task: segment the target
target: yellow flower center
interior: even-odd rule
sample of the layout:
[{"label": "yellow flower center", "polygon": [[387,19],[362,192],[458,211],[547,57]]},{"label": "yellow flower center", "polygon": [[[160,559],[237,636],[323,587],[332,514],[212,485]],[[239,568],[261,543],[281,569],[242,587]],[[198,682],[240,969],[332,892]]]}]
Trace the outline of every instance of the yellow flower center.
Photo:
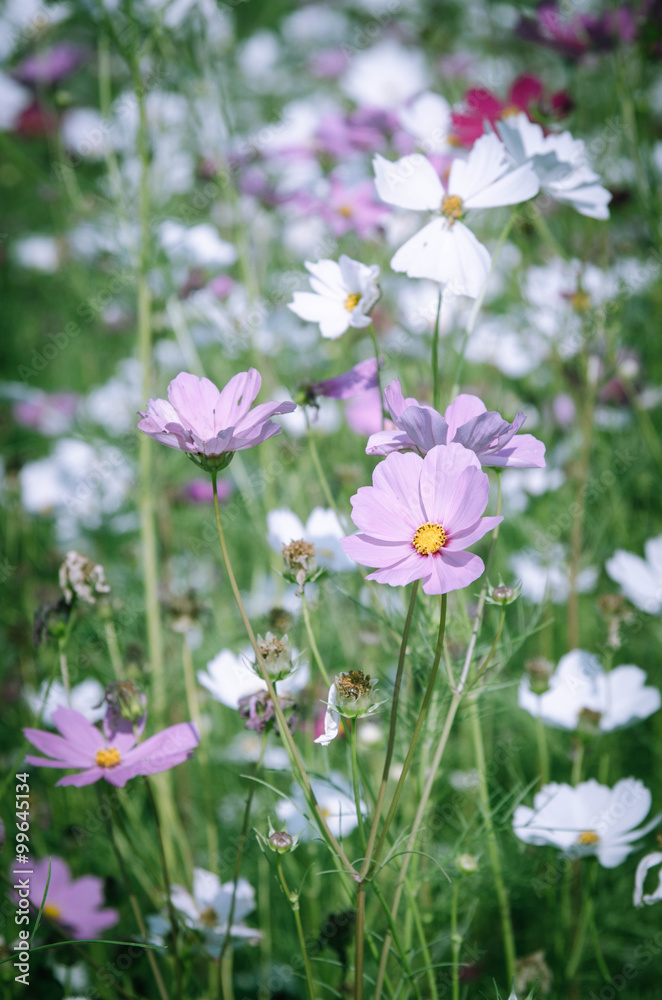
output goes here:
[{"label": "yellow flower center", "polygon": [[351,206],[346,204],[342,204],[337,210],[339,214],[347,218],[351,217],[353,213],[353,210]]},{"label": "yellow flower center", "polygon": [[513,116],[518,114],[522,110],[514,105],[509,105],[505,107],[501,113],[501,118],[505,118]]},{"label": "yellow flower center", "polygon": [[344,307],[350,312],[354,310],[358,304],[360,300],[361,296],[359,293],[349,293],[344,303]]},{"label": "yellow flower center", "polygon": [[600,838],[595,831],[589,830],[580,833],[577,839],[578,844],[586,846],[592,846],[598,843]]},{"label": "yellow flower center", "polygon": [[43,914],[48,918],[54,920],[58,920],[61,915],[61,909],[56,904],[52,903],[45,903],[43,910]]},{"label": "yellow flower center", "polygon": [[449,224],[452,226],[454,222],[462,217],[463,211],[463,201],[458,195],[447,195],[443,197],[441,210],[442,214],[449,219]]},{"label": "yellow flower center", "polygon": [[412,540],[412,544],[418,553],[426,556],[438,552],[445,544],[447,539],[446,532],[440,524],[427,522],[418,528]]},{"label": "yellow flower center", "polygon": [[111,768],[117,766],[121,760],[121,756],[118,750],[114,747],[104,748],[97,751],[96,756],[96,765],[104,768]]},{"label": "yellow flower center", "polygon": [[211,927],[215,926],[218,921],[218,916],[215,910],[210,906],[201,911],[199,918],[200,922],[203,926]]},{"label": "yellow flower center", "polygon": [[589,294],[583,290],[579,290],[570,297],[570,303],[577,312],[586,312],[590,310],[591,306],[591,300]]}]

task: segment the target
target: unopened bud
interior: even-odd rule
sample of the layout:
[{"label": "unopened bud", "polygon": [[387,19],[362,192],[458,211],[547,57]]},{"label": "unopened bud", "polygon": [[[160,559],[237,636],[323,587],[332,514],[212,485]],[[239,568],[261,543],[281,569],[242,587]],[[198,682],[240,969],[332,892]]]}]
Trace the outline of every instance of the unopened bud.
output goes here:
[{"label": "unopened bud", "polygon": [[519,597],[521,590],[521,582],[513,587],[505,585],[502,581],[496,587],[488,587],[486,602],[504,607],[512,603]]},{"label": "unopened bud", "polygon": [[303,588],[305,583],[315,578],[317,571],[317,566],[315,546],[311,543],[301,539],[293,541],[283,547],[282,552],[284,563],[284,574],[287,579],[298,584],[298,591],[299,597],[303,592]]},{"label": "unopened bud", "polygon": [[270,847],[277,853],[286,853],[290,851],[294,842],[293,837],[285,831],[274,831],[268,838]]},{"label": "unopened bud", "polygon": [[457,867],[463,874],[468,875],[476,873],[478,869],[478,859],[474,856],[467,853],[462,853],[456,860]]},{"label": "unopened bud", "polygon": [[549,679],[553,672],[554,668],[552,663],[543,657],[536,657],[526,661],[524,667],[529,676],[531,689],[534,694],[543,694],[549,687]]}]

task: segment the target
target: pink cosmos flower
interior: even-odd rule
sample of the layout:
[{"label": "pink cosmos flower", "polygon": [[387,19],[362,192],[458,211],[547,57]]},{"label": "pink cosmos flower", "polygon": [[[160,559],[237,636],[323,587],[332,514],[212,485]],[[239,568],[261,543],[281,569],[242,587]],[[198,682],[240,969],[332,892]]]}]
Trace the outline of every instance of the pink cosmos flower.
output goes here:
[{"label": "pink cosmos flower", "polygon": [[305,386],[307,400],[313,399],[319,395],[332,398],[341,399],[350,398],[378,386],[377,373],[377,362],[375,358],[369,358],[360,362],[348,371],[334,377]]},{"label": "pink cosmos flower", "polygon": [[153,774],[168,770],[189,758],[198,744],[199,738],[195,724],[183,723],[174,725],[136,745],[136,735],[129,727],[116,729],[112,736],[105,719],[103,733],[82,714],[72,709],[61,707],[52,714],[52,721],[61,735],[30,728],[23,729],[25,737],[41,752],[47,754],[48,758],[29,755],[25,758],[27,763],[54,768],[78,768],[80,772],[57,780],[56,785],[82,787],[103,778],[116,787],[123,787],[133,776]]},{"label": "pink cosmos flower", "polygon": [[[543,82],[537,77],[530,74],[525,74],[518,77],[511,86],[506,100],[502,101],[490,91],[482,88],[474,88],[467,91],[464,98],[464,111],[452,113],[453,139],[458,143],[465,146],[473,146],[474,142],[483,135],[485,121],[489,121],[492,126],[498,120],[512,113],[523,111],[531,118],[531,108],[541,104],[544,94]],[[560,94],[554,94],[549,98],[553,109],[560,107]]]},{"label": "pink cosmos flower", "polygon": [[168,400],[150,398],[146,413],[142,413],[137,427],[151,437],[169,447],[183,451],[204,468],[215,470],[223,468],[229,463],[234,452],[254,446],[281,432],[281,427],[269,419],[272,415],[292,412],[297,406],[292,402],[267,402],[249,410],[260,389],[261,377],[256,369],[252,368],[247,372],[237,373],[221,391],[209,380],[187,373],[180,373],[168,386]]},{"label": "pink cosmos flower", "polygon": [[[96,938],[100,933],[118,922],[120,914],[114,909],[103,909],[103,880],[93,874],[74,879],[66,862],[58,857],[51,857],[50,862],[50,880],[43,913],[48,919],[62,925],[77,939]],[[30,878],[30,901],[36,910],[40,907],[48,881],[49,859],[44,858],[31,863],[32,874]]]},{"label": "pink cosmos flower", "polygon": [[373,472],[373,487],[362,487],[352,499],[352,518],[361,533],[341,539],[342,550],[359,564],[378,567],[367,579],[394,586],[402,586],[422,578],[425,594],[442,594],[465,587],[480,577],[484,571],[483,561],[477,556],[464,550],[501,522],[502,517],[482,517],[488,501],[489,483],[476,455],[458,443],[433,447],[424,458],[414,454],[390,454]]},{"label": "pink cosmos flower", "polygon": [[635,16],[630,6],[624,5],[596,16],[589,14],[566,16],[555,2],[547,2],[538,6],[534,17],[522,16],[515,33],[526,41],[532,41],[555,50],[568,59],[578,59],[590,51],[608,51],[618,46],[619,42],[631,43],[637,35]]},{"label": "pink cosmos flower", "polygon": [[26,56],[12,72],[13,77],[23,83],[34,86],[55,84],[69,75],[85,61],[85,53],[78,47],[65,43],[60,43],[43,50]]},{"label": "pink cosmos flower", "polygon": [[331,187],[328,198],[320,204],[320,214],[327,221],[334,236],[340,236],[353,231],[362,239],[368,239],[374,236],[385,218],[389,213],[388,208],[374,201],[374,185],[372,180],[367,180],[351,188],[346,187],[337,177],[333,176],[329,179]]},{"label": "pink cosmos flower", "polygon": [[384,391],[387,408],[396,426],[395,430],[383,430],[371,435],[366,448],[367,455],[387,455],[396,451],[415,451],[424,456],[435,446],[456,442],[475,453],[481,464],[490,467],[529,468],[545,468],[545,445],[531,434],[515,436],[527,418],[519,412],[512,423],[508,423],[495,411],[487,411],[483,402],[476,396],[461,393],[447,408],[443,416],[431,407],[420,403],[416,399],[403,397],[399,381],[395,379]]}]

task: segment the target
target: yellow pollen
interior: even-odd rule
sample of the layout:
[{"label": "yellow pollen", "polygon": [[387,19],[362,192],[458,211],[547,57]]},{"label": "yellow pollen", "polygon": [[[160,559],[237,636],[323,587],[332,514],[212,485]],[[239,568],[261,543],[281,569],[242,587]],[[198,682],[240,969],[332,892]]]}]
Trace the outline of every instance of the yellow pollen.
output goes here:
[{"label": "yellow pollen", "polygon": [[329,810],[325,807],[321,807],[321,811],[322,815],[325,819],[329,818],[331,814]]},{"label": "yellow pollen", "polygon": [[501,113],[501,118],[505,118],[513,116],[518,114],[522,110],[514,105],[509,105],[505,107]]},{"label": "yellow pollen", "polygon": [[463,203],[461,198],[456,195],[447,195],[443,197],[441,210],[442,212],[449,220],[449,224],[452,226],[454,222],[462,217],[463,211]]},{"label": "yellow pollen", "polygon": [[52,903],[45,903],[43,910],[43,914],[48,918],[54,920],[58,920],[61,915],[61,909],[56,904]]},{"label": "yellow pollen", "polygon": [[450,134],[447,141],[451,145],[457,147],[461,146],[461,142],[459,138],[452,134]]},{"label": "yellow pollen", "polygon": [[599,837],[595,831],[589,830],[580,833],[577,839],[578,844],[587,846],[591,846],[599,843]]},{"label": "yellow pollen", "polygon": [[339,214],[347,218],[351,217],[353,213],[353,210],[351,206],[346,204],[342,204],[337,210]]},{"label": "yellow pollen", "polygon": [[96,765],[104,768],[111,768],[118,765],[121,760],[120,752],[114,747],[104,748],[97,751],[96,756]]},{"label": "yellow pollen", "polygon": [[591,300],[589,294],[583,290],[579,290],[570,297],[570,303],[577,312],[587,312],[591,307]]},{"label": "yellow pollen", "polygon": [[440,524],[427,522],[419,527],[416,532],[412,541],[414,547],[419,554],[427,556],[438,552],[445,544],[447,539],[446,532]]},{"label": "yellow pollen", "polygon": [[349,293],[344,303],[344,307],[350,312],[354,310],[358,304],[360,300],[361,296],[359,293]]}]

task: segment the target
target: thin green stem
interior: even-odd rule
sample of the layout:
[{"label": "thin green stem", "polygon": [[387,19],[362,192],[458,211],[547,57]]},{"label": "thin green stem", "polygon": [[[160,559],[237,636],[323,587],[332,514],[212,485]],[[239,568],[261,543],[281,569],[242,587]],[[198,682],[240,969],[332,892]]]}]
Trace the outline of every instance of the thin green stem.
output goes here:
[{"label": "thin green stem", "polygon": [[373,323],[371,322],[369,326],[369,329],[373,345],[376,363],[376,370],[377,386],[379,391],[381,403],[381,424],[383,430],[384,424],[384,418],[385,404],[381,380],[380,365],[379,348]]},{"label": "thin green stem", "polygon": [[290,891],[283,869],[281,855],[277,853],[276,857],[278,874],[283,890],[292,910],[295,921],[298,939],[304,963],[308,1000],[316,1000],[316,996],[313,982],[312,971],[308,954],[306,944],[301,918],[299,900],[299,893]]},{"label": "thin green stem", "polygon": [[306,631],[313,655],[327,686],[330,687],[331,683],[329,675],[326,669],[319,651],[310,620],[309,611],[304,591],[301,596],[303,615]]},{"label": "thin green stem", "polygon": [[431,357],[433,380],[433,405],[435,409],[439,409],[440,385],[439,358],[439,343],[440,321],[443,293],[442,287],[440,285],[438,296],[435,324],[433,332],[432,343],[432,359]]},{"label": "thin green stem", "polygon": [[353,787],[358,826],[362,849],[365,853],[367,845],[367,841],[364,826],[363,813],[361,807],[357,746],[358,719],[354,719],[350,726],[345,727],[349,729],[349,739],[351,755],[351,764]]},{"label": "thin green stem", "polygon": [[248,637],[256,656],[256,664],[267,686],[268,692],[273,704],[280,734],[292,765],[295,776],[300,785],[320,831],[328,846],[341,860],[346,873],[354,878],[357,874],[340,844],[331,832],[316,799],[302,760],[280,705],[273,683],[266,667],[253,630],[242,600],[232,566],[222,525],[217,487],[217,472],[212,474],[216,523],[224,563],[233,594]]},{"label": "thin green stem", "polygon": [[164,845],[160,819],[156,802],[149,778],[145,776],[144,781],[151,807],[155,818],[163,878],[164,888],[172,935],[176,986],[176,995],[179,1000],[183,1000],[183,986],[181,961],[179,956],[178,945],[179,931],[177,919],[171,897],[171,883]]},{"label": "thin green stem", "polygon": [[185,632],[182,638],[182,661],[189,714],[200,734],[200,743],[196,754],[201,771],[205,809],[206,836],[207,840],[208,862],[210,870],[215,871],[218,862],[219,846],[214,814],[214,807],[212,794],[213,782],[206,737],[203,726],[198,702],[197,689],[195,682],[192,652]]},{"label": "thin green stem", "polygon": [[547,737],[546,726],[540,717],[536,722],[536,733],[538,749],[541,786],[547,784],[549,781],[550,774],[549,755],[547,743]]},{"label": "thin green stem", "polygon": [[478,710],[478,702],[475,697],[471,702],[470,719],[479,784],[479,798],[486,834],[488,854],[493,875],[500,915],[507,973],[509,981],[514,976],[516,968],[516,952],[508,892],[503,876],[497,838],[494,826],[490,802],[482,730]]},{"label": "thin green stem", "polygon": [[452,1000],[459,1000],[459,964],[462,939],[458,932],[458,904],[460,879],[457,877],[453,889],[451,908],[451,937],[452,959]]}]

